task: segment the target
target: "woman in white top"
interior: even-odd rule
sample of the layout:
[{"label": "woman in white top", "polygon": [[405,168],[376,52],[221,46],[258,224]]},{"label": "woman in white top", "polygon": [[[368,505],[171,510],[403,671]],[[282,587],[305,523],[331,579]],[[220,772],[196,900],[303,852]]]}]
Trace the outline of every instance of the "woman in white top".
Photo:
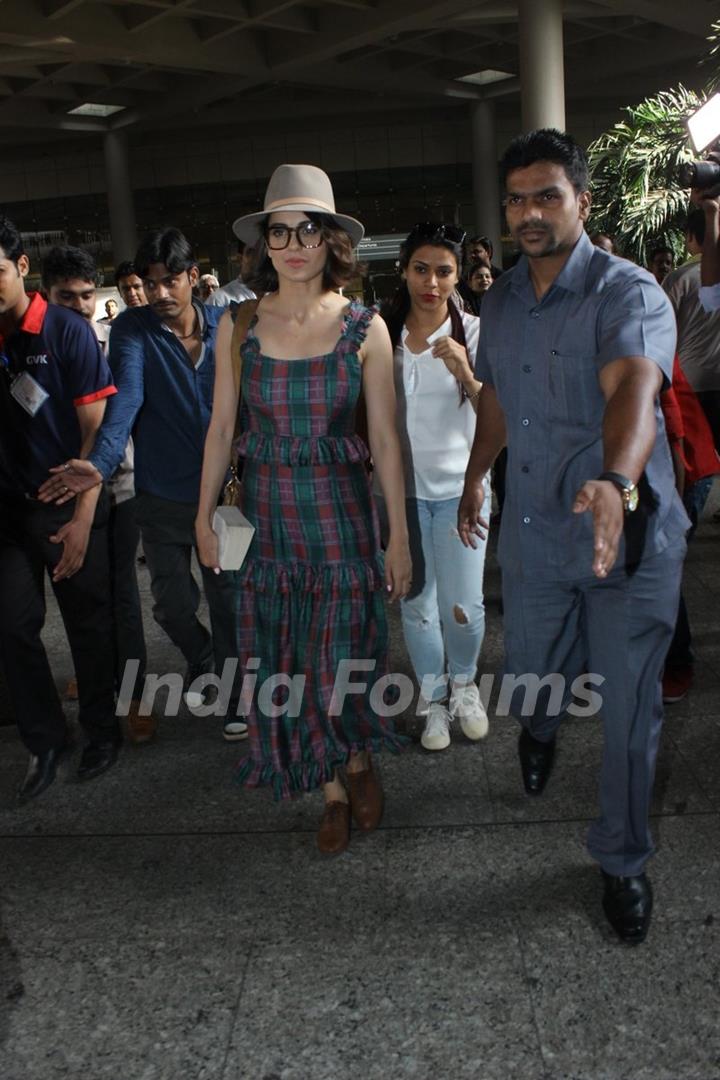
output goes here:
[{"label": "woman in white top", "polygon": [[[444,750],[450,743],[450,722],[457,718],[465,735],[474,741],[487,735],[488,719],[474,679],[484,635],[485,620],[483,596],[485,541],[479,541],[475,549],[462,545],[456,527],[458,509],[475,429],[475,408],[481,385],[472,373],[481,322],[476,316],[460,313],[451,298],[461,277],[464,233],[453,225],[425,223],[415,226],[401,248],[402,285],[384,311],[394,348],[398,419],[406,473],[407,513],[413,567],[411,592],[401,605],[405,641],[428,710],[421,744],[428,750]],[[490,506],[488,488],[484,516],[488,518]]]}]

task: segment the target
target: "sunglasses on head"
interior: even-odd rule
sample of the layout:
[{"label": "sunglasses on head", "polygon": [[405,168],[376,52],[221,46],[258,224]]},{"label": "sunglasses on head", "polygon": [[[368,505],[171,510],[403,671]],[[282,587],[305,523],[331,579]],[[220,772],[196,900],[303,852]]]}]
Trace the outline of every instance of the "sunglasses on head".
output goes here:
[{"label": "sunglasses on head", "polygon": [[459,226],[433,222],[422,222],[414,225],[409,235],[408,239],[413,239],[418,238],[432,240],[446,240],[452,243],[461,245],[465,242],[466,236],[466,232]]}]

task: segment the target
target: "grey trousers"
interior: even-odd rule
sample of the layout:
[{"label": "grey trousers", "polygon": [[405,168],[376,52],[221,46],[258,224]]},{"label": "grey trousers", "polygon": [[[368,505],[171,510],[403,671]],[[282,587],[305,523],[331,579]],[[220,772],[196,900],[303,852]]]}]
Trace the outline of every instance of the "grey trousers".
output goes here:
[{"label": "grey trousers", "polygon": [[[200,590],[191,569],[191,555],[195,545],[194,524],[197,509],[195,505],[166,500],[141,491],[135,498],[135,516],[141,532],[143,548],[150,574],[154,618],[182,653],[190,668],[196,668],[214,658],[215,670],[220,675],[226,659],[237,659],[238,573],[226,571],[218,575],[201,566],[203,584],[209,608],[212,635],[196,615],[200,600]],[[231,711],[233,715],[239,697],[239,673],[231,698]]]},{"label": "grey trousers", "polygon": [[534,737],[544,742],[553,739],[571,697],[570,688],[574,680],[586,672],[604,677],[604,684],[595,688],[602,698],[604,745],[600,782],[600,818],[591,825],[588,835],[588,851],[607,873],[624,876],[638,875],[654,850],[648,820],[662,719],[661,677],[665,658],[674,631],[686,545],[684,539],[642,562],[630,572],[616,567],[605,580],[593,578],[569,582],[522,581],[507,573],[503,575],[503,591],[507,674],[533,673],[543,677],[555,672],[564,676],[566,689],[561,711],[550,716],[550,694],[541,693],[530,715],[520,717],[520,698],[513,700],[513,711]]}]

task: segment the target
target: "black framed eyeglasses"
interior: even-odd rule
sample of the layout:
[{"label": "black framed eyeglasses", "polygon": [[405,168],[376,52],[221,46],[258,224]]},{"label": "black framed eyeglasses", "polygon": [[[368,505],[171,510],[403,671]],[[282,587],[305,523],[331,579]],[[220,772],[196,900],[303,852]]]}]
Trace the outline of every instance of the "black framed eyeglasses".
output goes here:
[{"label": "black framed eyeglasses", "polygon": [[281,223],[274,223],[266,226],[265,237],[268,248],[272,250],[282,250],[288,247],[292,234],[296,236],[299,245],[304,248],[311,249],[319,247],[323,241],[323,235],[322,226],[307,219],[293,228]]},{"label": "black framed eyeglasses", "polygon": [[462,245],[466,239],[466,232],[459,226],[448,224],[433,222],[421,222],[414,225],[409,235],[408,239],[413,238],[418,238],[430,240],[447,240],[452,243]]}]

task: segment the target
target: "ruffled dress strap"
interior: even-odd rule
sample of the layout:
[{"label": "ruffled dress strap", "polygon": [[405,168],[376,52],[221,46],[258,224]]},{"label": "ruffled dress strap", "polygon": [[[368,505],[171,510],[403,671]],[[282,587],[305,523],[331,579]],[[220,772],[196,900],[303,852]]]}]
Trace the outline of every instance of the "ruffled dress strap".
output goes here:
[{"label": "ruffled dress strap", "polygon": [[336,351],[343,353],[357,353],[365,340],[370,323],[377,313],[375,309],[366,307],[353,299],[345,312],[343,330]]}]

